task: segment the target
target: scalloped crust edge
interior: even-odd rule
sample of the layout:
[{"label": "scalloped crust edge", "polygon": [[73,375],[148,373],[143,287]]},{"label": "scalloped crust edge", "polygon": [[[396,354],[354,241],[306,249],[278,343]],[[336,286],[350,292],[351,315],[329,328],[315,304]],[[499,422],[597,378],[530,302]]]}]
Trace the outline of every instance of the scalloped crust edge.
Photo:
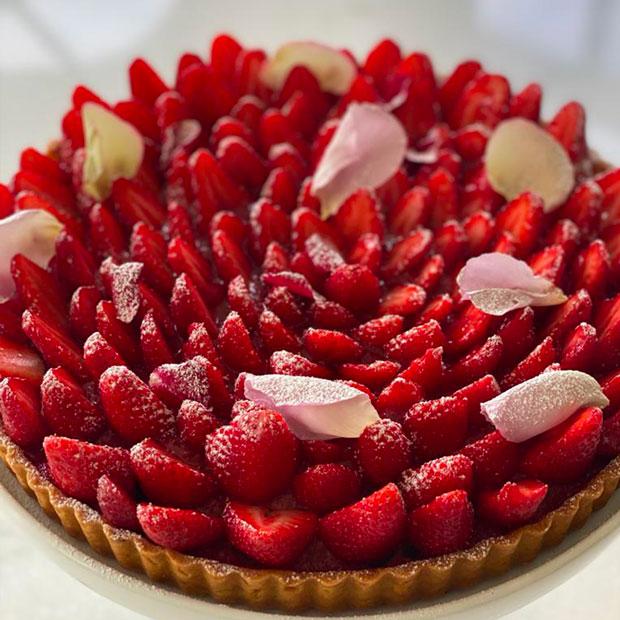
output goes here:
[{"label": "scalloped crust edge", "polygon": [[111,527],[103,522],[98,513],[87,506],[66,496],[40,473],[20,449],[0,430],[0,456],[26,491],[35,496],[38,502],[49,516],[59,521],[70,535],[84,539],[98,553],[114,557],[123,567],[143,572],[152,580],[171,582],[188,594],[207,597],[221,603],[282,610],[287,612],[314,609],[328,612],[346,609],[399,605],[421,599],[439,596],[449,591],[470,586],[484,579],[502,574],[514,566],[533,560],[542,549],[559,544],[571,530],[581,527],[593,511],[604,506],[620,483],[620,456],[613,460],[591,479],[587,486],[538,521],[502,536],[486,539],[467,550],[427,560],[413,561],[399,566],[365,570],[324,572],[315,573],[242,568],[179,553],[157,546],[138,534]]}]

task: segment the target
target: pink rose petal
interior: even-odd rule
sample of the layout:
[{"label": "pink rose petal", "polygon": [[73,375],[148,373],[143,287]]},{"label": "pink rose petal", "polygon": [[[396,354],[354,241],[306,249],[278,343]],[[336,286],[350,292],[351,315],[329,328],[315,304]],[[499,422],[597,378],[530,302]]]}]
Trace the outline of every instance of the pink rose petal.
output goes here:
[{"label": "pink rose petal", "polygon": [[140,305],[140,298],[138,286],[138,282],[143,268],[143,264],[139,262],[127,262],[120,265],[111,265],[112,277],[112,297],[118,319],[125,323],[131,323],[139,311]]},{"label": "pink rose petal", "polygon": [[584,372],[568,370],[558,370],[553,372],[546,372],[514,387],[481,405],[481,411],[506,440],[519,443],[538,435],[556,426],[566,420],[581,407],[588,406],[607,407],[609,401],[594,378]]},{"label": "pink rose petal", "polygon": [[244,392],[246,398],[277,411],[285,418],[292,432],[301,440],[343,438],[358,438],[367,426],[377,421],[379,417],[367,394],[345,384],[334,381],[310,377],[282,375],[256,375],[249,374],[245,375]]},{"label": "pink rose petal", "polygon": [[301,273],[286,271],[274,273],[266,273],[262,276],[264,283],[274,286],[280,286],[288,289],[291,293],[311,299],[315,299],[316,293],[306,278]]},{"label": "pink rose petal", "polygon": [[37,209],[30,209],[20,211],[0,220],[0,302],[7,299],[15,292],[15,287],[11,272],[11,263],[14,256],[18,254],[22,254],[41,267],[46,268],[55,251],[56,240],[62,229],[62,225],[55,217],[45,210]]},{"label": "pink rose petal", "polygon": [[528,306],[549,306],[563,303],[567,298],[563,291],[548,280],[535,274],[525,262],[503,253],[496,252],[483,254],[468,260],[457,276],[457,281],[463,298],[471,300],[476,307],[489,314],[499,316],[516,309]]},{"label": "pink rose petal", "polygon": [[408,140],[407,135],[401,123],[391,114],[378,105],[367,103],[351,103],[341,120],[314,173],[311,190],[321,201],[321,215],[324,220],[334,214],[347,197],[357,190],[363,188],[374,189],[389,180],[398,170],[405,156]]}]

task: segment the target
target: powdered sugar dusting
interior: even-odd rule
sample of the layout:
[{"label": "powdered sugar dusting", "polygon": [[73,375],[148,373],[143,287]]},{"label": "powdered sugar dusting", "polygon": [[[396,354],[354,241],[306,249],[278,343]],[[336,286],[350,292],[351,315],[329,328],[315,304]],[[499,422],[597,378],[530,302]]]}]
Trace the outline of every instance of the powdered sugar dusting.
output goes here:
[{"label": "powdered sugar dusting", "polygon": [[579,371],[559,370],[551,373],[544,373],[514,387],[481,405],[481,411],[506,440],[514,442],[522,442],[554,427],[563,422],[580,408],[586,406],[606,407],[609,403],[597,381],[589,375]]},{"label": "powdered sugar dusting", "polygon": [[112,265],[112,297],[118,319],[125,323],[130,323],[134,319],[138,312],[140,307],[140,297],[137,285],[143,268],[143,264],[139,262],[127,262],[120,265]]}]

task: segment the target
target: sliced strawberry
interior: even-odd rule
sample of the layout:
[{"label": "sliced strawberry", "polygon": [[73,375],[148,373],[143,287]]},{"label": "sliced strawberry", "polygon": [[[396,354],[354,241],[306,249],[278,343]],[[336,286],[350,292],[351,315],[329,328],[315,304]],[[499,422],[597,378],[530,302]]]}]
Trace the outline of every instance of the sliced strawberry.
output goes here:
[{"label": "sliced strawberry", "polygon": [[0,377],[18,377],[29,380],[37,384],[40,381],[45,371],[45,367],[42,359],[31,349],[23,345],[14,342],[0,335]]},{"label": "sliced strawberry", "polygon": [[562,279],[566,265],[566,259],[563,247],[559,245],[552,245],[545,248],[531,257],[528,261],[529,264],[535,274],[545,278],[557,285]]},{"label": "sliced strawberry", "polygon": [[389,228],[393,235],[400,236],[404,236],[409,234],[419,226],[426,226],[430,217],[431,203],[431,197],[430,193],[426,187],[420,185],[413,187],[403,194],[389,214]]},{"label": "sliced strawberry", "polygon": [[72,296],[69,309],[69,320],[72,332],[80,339],[84,340],[97,329],[96,324],[96,309],[98,304],[101,299],[99,292],[95,286],[81,286],[75,290]]},{"label": "sliced strawberry", "polygon": [[90,253],[82,243],[78,239],[63,230],[56,241],[56,267],[59,279],[68,283],[74,288],[80,286],[88,286],[95,284],[95,266],[94,261]]},{"label": "sliced strawberry", "polygon": [[4,430],[11,440],[21,447],[27,448],[40,446],[47,432],[45,424],[40,412],[40,402],[38,386],[23,378],[15,377],[4,378],[0,383],[0,414]]},{"label": "sliced strawberry", "polygon": [[261,311],[261,308],[259,303],[250,292],[246,282],[240,275],[229,282],[227,293],[227,297],[228,303],[231,309],[237,311],[246,325],[253,327],[257,325]]},{"label": "sliced strawberry", "polygon": [[526,192],[508,203],[498,214],[496,218],[497,232],[508,232],[512,235],[518,251],[518,256],[525,256],[531,251],[540,235],[544,212],[542,199],[531,193]]},{"label": "sliced strawberry", "polygon": [[319,328],[338,330],[345,330],[356,326],[358,322],[355,316],[343,306],[337,302],[331,301],[317,295],[310,309],[311,323]]},{"label": "sliced strawberry", "polygon": [[51,478],[62,492],[76,499],[92,504],[96,501],[97,486],[100,477],[105,474],[127,488],[131,488],[134,480],[130,464],[129,452],[121,448],[98,445],[69,438],[54,436],[49,436],[44,439],[43,445]]},{"label": "sliced strawberry", "polygon": [[142,321],[140,327],[140,346],[145,364],[150,371],[160,365],[170,363],[174,361],[174,355],[169,346],[162,330],[156,322],[152,311],[148,311]]},{"label": "sliced strawberry", "polygon": [[280,350],[282,351],[276,351],[269,357],[269,367],[270,371],[276,374],[303,376],[310,376],[327,379],[331,378],[332,374],[326,367],[315,363],[300,355],[295,354],[288,351]]},{"label": "sliced strawberry", "polygon": [[310,328],[304,334],[303,339],[304,345],[311,357],[319,361],[334,363],[342,363],[355,360],[362,354],[362,348],[354,339],[338,331]]},{"label": "sliced strawberry", "polygon": [[56,434],[67,437],[84,440],[94,440],[104,431],[107,425],[103,412],[90,400],[85,392],[69,373],[64,368],[53,368],[46,372],[41,385],[41,396],[42,414],[49,428]]},{"label": "sliced strawberry", "polygon": [[450,553],[466,547],[473,533],[474,512],[466,491],[459,489],[440,495],[427,504],[414,510],[409,516],[409,536],[411,544],[424,556],[434,556]]},{"label": "sliced strawberry", "polygon": [[569,219],[560,219],[550,229],[546,237],[546,244],[551,245],[561,245],[563,248],[568,259],[573,256],[579,244],[581,236],[581,231],[573,221]]},{"label": "sliced strawberry", "polygon": [[223,230],[218,230],[212,234],[211,243],[211,247],[215,264],[219,274],[226,283],[239,275],[248,280],[250,273],[250,266],[246,258],[238,244]]},{"label": "sliced strawberry", "polygon": [[568,300],[553,310],[542,332],[543,336],[550,336],[557,342],[561,340],[563,336],[580,323],[589,321],[592,313],[592,301],[587,291],[580,289],[568,298]]},{"label": "sliced strawberry", "polygon": [[379,309],[379,313],[383,315],[392,314],[406,316],[412,315],[416,313],[423,307],[426,300],[426,293],[424,289],[416,284],[405,284],[394,288],[385,295],[381,301]]},{"label": "sliced strawberry", "polygon": [[443,347],[430,348],[422,355],[411,362],[398,376],[401,378],[419,383],[426,391],[431,392],[439,385],[444,375],[443,354]]},{"label": "sliced strawberry", "polygon": [[488,337],[490,331],[494,323],[494,317],[478,309],[469,302],[446,330],[446,336],[450,353],[455,354],[464,353],[483,340]]},{"label": "sliced strawberry", "polygon": [[110,525],[118,528],[135,531],[140,531],[140,526],[137,516],[137,505],[135,500],[128,491],[107,475],[103,474],[99,479],[97,484],[96,499],[104,521]]},{"label": "sliced strawberry", "polygon": [[313,465],[297,475],[293,482],[293,490],[296,501],[302,506],[317,514],[323,514],[353,503],[359,497],[361,485],[358,474],[349,466],[342,464],[327,462]]},{"label": "sliced strawberry", "polygon": [[312,465],[324,463],[335,463],[344,459],[345,453],[345,445],[336,441],[320,440],[309,440],[301,442],[301,448],[304,461]]},{"label": "sliced strawberry", "polygon": [[99,380],[99,390],[102,404],[111,427],[122,439],[129,443],[136,443],[147,437],[165,440],[171,437],[175,429],[175,422],[174,415],[144,383],[130,370],[123,366],[113,366],[104,371]]},{"label": "sliced strawberry", "polygon": [[282,510],[270,511],[254,506],[249,506],[235,502],[230,502],[225,509],[224,518],[229,540],[236,548],[264,565],[277,567],[289,565],[300,556],[315,534],[318,524],[316,516],[308,512],[296,510]]},{"label": "sliced strawberry", "polygon": [[256,255],[261,258],[264,256],[267,247],[271,241],[276,241],[284,245],[289,243],[291,231],[291,226],[289,216],[280,208],[266,199],[261,199],[250,206],[249,217],[253,240],[253,248]]},{"label": "sliced strawberry", "polygon": [[491,373],[486,375],[455,391],[453,395],[458,398],[466,398],[469,405],[469,421],[470,425],[479,425],[487,421],[481,416],[480,407],[481,404],[499,395],[501,391],[498,383]]},{"label": "sliced strawberry", "polygon": [[312,235],[317,234],[325,238],[335,245],[339,247],[339,238],[332,228],[329,224],[320,219],[319,215],[314,211],[306,207],[300,207],[291,214],[292,234],[292,240],[294,248],[301,252],[304,248],[305,242]]},{"label": "sliced strawberry", "polygon": [[409,440],[398,423],[389,419],[382,419],[366,427],[358,439],[358,456],[361,467],[374,484],[381,485],[397,479],[403,470],[410,466],[412,446]]},{"label": "sliced strawberry", "polygon": [[180,406],[177,417],[177,428],[181,442],[186,446],[198,452],[202,451],[204,447],[206,437],[222,424],[213,413],[212,409],[200,403],[190,400],[185,400]]},{"label": "sliced strawberry", "polygon": [[399,315],[386,314],[378,318],[372,319],[356,328],[354,332],[354,336],[359,342],[368,347],[382,347],[403,331],[404,321],[403,317]]},{"label": "sliced strawberry", "polygon": [[584,474],[595,456],[602,432],[603,418],[601,410],[595,407],[589,407],[579,411],[566,421],[535,438],[528,445],[522,459],[521,468],[522,472],[531,477],[538,478],[547,482],[561,483],[575,481]]},{"label": "sliced strawberry", "polygon": [[112,188],[112,197],[120,218],[129,228],[137,223],[141,223],[157,230],[165,223],[166,211],[156,195],[147,188],[132,180],[121,178],[115,181]]},{"label": "sliced strawberry", "polygon": [[501,75],[488,74],[483,71],[476,71],[473,77],[462,90],[450,113],[449,120],[451,126],[457,129],[476,122],[480,122],[490,127],[494,127],[500,121],[507,116],[510,97],[510,87],[508,81]]},{"label": "sliced strawberry", "polygon": [[413,453],[416,460],[422,461],[452,453],[461,448],[465,440],[468,422],[468,400],[449,396],[434,400],[424,401],[413,405],[405,417],[403,425],[405,431],[413,443],[414,447]]},{"label": "sliced strawberry", "polygon": [[258,325],[258,329],[262,343],[269,353],[280,350],[297,352],[301,349],[301,344],[295,333],[290,330],[285,326],[277,315],[270,311],[265,309],[260,316]]},{"label": "sliced strawberry", "polygon": [[580,370],[586,372],[590,369],[595,358],[598,343],[596,329],[591,325],[587,323],[580,323],[567,337],[560,357],[562,369]]},{"label": "sliced strawberry", "polygon": [[593,300],[604,296],[607,289],[611,273],[610,257],[604,242],[599,239],[594,241],[577,256],[574,266],[571,281],[574,282],[575,289],[585,289]]},{"label": "sliced strawberry", "polygon": [[384,279],[389,280],[410,272],[419,265],[430,249],[433,241],[433,233],[426,229],[421,228],[395,244],[389,253],[383,265],[382,271]]},{"label": "sliced strawberry", "polygon": [[473,462],[464,455],[457,454],[439,458],[426,462],[416,469],[409,469],[402,472],[399,486],[408,509],[411,510],[428,503],[436,497],[450,491],[461,489],[468,492],[472,489],[473,481]]},{"label": "sliced strawberry", "polygon": [[403,364],[407,364],[424,353],[428,349],[445,345],[445,337],[439,324],[435,319],[421,325],[415,326],[405,332],[396,336],[387,343],[384,348],[387,356]]},{"label": "sliced strawberry", "polygon": [[620,341],[620,295],[616,295],[615,297],[600,304],[596,314],[594,324],[599,335],[599,345],[597,359],[601,368],[616,368],[620,351],[618,344]]},{"label": "sliced strawberry", "polygon": [[325,292],[328,298],[339,303],[356,314],[371,311],[378,305],[380,294],[380,284],[376,276],[365,265],[343,265],[335,270],[328,278],[325,283]]},{"label": "sliced strawberry", "polygon": [[423,390],[419,384],[401,377],[397,377],[386,387],[381,392],[377,398],[375,405],[378,411],[382,417],[391,419],[400,423],[411,406],[421,400],[424,394]]},{"label": "sliced strawberry", "polygon": [[506,528],[515,528],[529,521],[535,514],[547,494],[548,486],[537,480],[523,480],[518,482],[507,482],[500,489],[483,491],[478,498],[477,509],[480,515],[485,519]]},{"label": "sliced strawberry", "polygon": [[313,299],[316,294],[307,278],[303,274],[293,271],[287,271],[289,272],[269,273],[263,275],[263,283],[278,287],[283,287],[294,294],[304,298]]},{"label": "sliced strawberry", "polygon": [[594,234],[598,228],[601,220],[601,215],[603,211],[603,204],[604,194],[599,185],[595,180],[586,180],[575,187],[568,199],[561,209],[561,217],[567,218],[575,224],[582,235],[587,238]]},{"label": "sliced strawberry", "polygon": [[331,513],[320,520],[320,536],[328,549],[343,561],[354,564],[365,564],[377,561],[390,555],[402,540],[404,534],[406,518],[404,503],[396,484],[390,483],[354,504]]},{"label": "sliced strawberry", "polygon": [[520,117],[537,122],[539,121],[542,94],[542,90],[539,84],[535,83],[530,83],[521,91],[513,95],[510,100],[509,109],[509,117]]},{"label": "sliced strawberry", "polygon": [[447,117],[459,99],[461,94],[465,88],[470,82],[481,70],[481,66],[479,62],[471,60],[467,60],[459,64],[449,76],[445,80],[439,90],[438,96],[444,117]]},{"label": "sliced strawberry", "polygon": [[98,379],[105,370],[111,366],[125,365],[125,363],[120,355],[104,337],[98,332],[94,332],[87,339],[84,344],[84,362],[87,369],[90,374],[94,379]]},{"label": "sliced strawberry", "polygon": [[121,259],[127,247],[127,243],[123,229],[109,210],[103,204],[98,203],[93,206],[88,215],[90,238],[95,249],[100,257],[110,256],[116,260]]},{"label": "sliced strawberry", "polygon": [[209,372],[212,365],[205,357],[197,356],[179,364],[165,364],[153,370],[149,378],[149,385],[151,389],[165,404],[174,409],[178,409],[182,402],[187,399],[200,402],[205,405],[210,405],[210,393]]},{"label": "sliced strawberry", "polygon": [[138,342],[134,334],[134,330],[126,323],[120,321],[117,317],[116,309],[112,301],[106,300],[101,300],[97,306],[96,321],[98,330],[101,334],[120,354],[126,360],[134,364],[138,362],[140,358],[140,350]]},{"label": "sliced strawberry", "polygon": [[223,518],[208,515],[194,510],[163,507],[143,503],[138,505],[137,514],[139,522],[147,537],[155,543],[162,547],[181,552],[187,552],[203,548],[212,544],[222,537],[224,532]]},{"label": "sliced strawberry", "polygon": [[279,413],[264,408],[257,411],[250,411],[237,415],[229,425],[220,427],[207,437],[206,448],[206,459],[210,469],[229,497],[242,501],[260,503],[270,500],[288,488],[294,474],[297,456],[297,440],[288,427],[284,419]]},{"label": "sliced strawberry", "polygon": [[375,195],[367,189],[360,189],[347,198],[337,211],[333,219],[333,225],[340,233],[349,247],[353,245],[361,236],[370,233],[383,237],[384,227]]},{"label": "sliced strawberry", "polygon": [[448,220],[440,227],[435,230],[434,243],[434,248],[443,258],[446,269],[450,270],[456,263],[464,258],[467,250],[468,242],[466,233],[461,224],[454,220]]},{"label": "sliced strawberry", "polygon": [[534,346],[535,342],[534,319],[535,315],[531,307],[526,307],[509,313],[500,325],[497,331],[497,335],[502,339],[503,345],[503,351],[502,366],[512,366],[525,356]]},{"label": "sliced strawberry", "polygon": [[290,265],[287,251],[283,246],[276,242],[270,242],[266,250],[262,265],[262,273],[275,273],[289,270]]},{"label": "sliced strawberry", "polygon": [[506,390],[536,376],[556,360],[557,352],[551,337],[547,337],[507,374],[503,378],[501,381],[502,390]]},{"label": "sliced strawberry", "polygon": [[218,348],[221,355],[225,362],[236,370],[261,373],[264,365],[262,360],[255,348],[251,340],[250,335],[241,318],[236,312],[232,311],[228,315],[220,327],[218,338]]},{"label": "sliced strawberry", "polygon": [[373,233],[368,233],[361,236],[352,247],[347,258],[349,263],[363,265],[369,268],[373,273],[377,273],[380,268],[382,257],[382,242],[379,236]]},{"label": "sliced strawberry", "polygon": [[340,376],[345,379],[352,380],[365,385],[374,391],[382,389],[387,384],[394,379],[400,368],[399,364],[385,360],[377,360],[368,364],[356,363],[346,363],[341,365],[339,369]]},{"label": "sliced strawberry", "polygon": [[573,162],[578,162],[587,155],[587,148],[585,136],[585,111],[582,105],[573,101],[564,105],[556,114],[547,126],[547,130],[563,145]]},{"label": "sliced strawberry", "polygon": [[605,457],[617,457],[620,453],[620,411],[616,411],[615,413],[605,418],[603,423],[601,439],[598,448],[598,453]]},{"label": "sliced strawberry", "polygon": [[131,448],[131,464],[142,490],[148,499],[161,505],[166,505],[178,507],[195,507],[203,504],[215,493],[215,485],[213,479],[208,474],[192,467],[175,456],[153,440],[148,438]]},{"label": "sliced strawberry", "polygon": [[472,460],[474,464],[474,474],[477,485],[484,487],[500,485],[515,474],[519,465],[520,452],[519,445],[505,440],[496,430],[465,446],[460,452]]},{"label": "sliced strawberry", "polygon": [[464,384],[469,383],[489,373],[493,373],[501,361],[503,353],[503,342],[500,336],[491,336],[482,344],[473,349],[463,357],[456,361],[449,369],[447,375],[453,386],[461,386]]}]

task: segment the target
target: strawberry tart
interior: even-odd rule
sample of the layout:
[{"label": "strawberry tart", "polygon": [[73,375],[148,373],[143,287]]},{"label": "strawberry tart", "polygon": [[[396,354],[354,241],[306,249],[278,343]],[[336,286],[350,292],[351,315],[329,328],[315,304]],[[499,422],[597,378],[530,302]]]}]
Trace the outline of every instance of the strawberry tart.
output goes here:
[{"label": "strawberry tart", "polygon": [[464,586],[534,557],[542,547],[555,544],[610,498],[620,475],[620,172],[600,163],[586,144],[584,108],[570,101],[548,121],[540,120],[541,87],[533,82],[515,93],[505,78],[467,60],[441,78],[424,53],[405,53],[391,40],[380,41],[362,61],[346,51],[303,40],[282,45],[272,56],[222,35],[214,38],[208,58],[188,53],[180,58],[176,75],[167,83],[141,58],[129,68],[130,97],[113,104],[81,85],[74,90],[59,139],[44,153],[29,147],[21,153],[20,169],[0,191],[0,456],[47,512],[102,553],[113,554],[122,565],[219,601],[285,609],[333,609],[400,603]]}]

